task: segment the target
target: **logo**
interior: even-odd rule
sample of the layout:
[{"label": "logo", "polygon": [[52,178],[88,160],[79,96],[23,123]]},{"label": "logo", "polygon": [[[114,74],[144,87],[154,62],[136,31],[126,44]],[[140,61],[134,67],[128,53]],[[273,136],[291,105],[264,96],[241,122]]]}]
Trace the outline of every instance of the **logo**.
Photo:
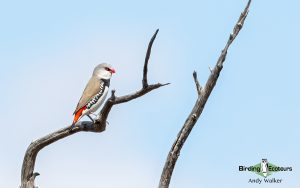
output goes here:
[{"label": "logo", "polygon": [[256,183],[261,184],[262,182],[267,183],[280,183],[283,181],[282,178],[277,179],[275,178],[266,178],[272,175],[273,173],[282,172],[288,172],[292,171],[292,167],[291,166],[287,167],[279,166],[269,162],[268,161],[267,159],[262,159],[261,162],[255,165],[249,166],[239,166],[239,171],[247,171],[252,172],[264,178],[264,179],[259,178],[253,179],[249,178],[248,183]]}]

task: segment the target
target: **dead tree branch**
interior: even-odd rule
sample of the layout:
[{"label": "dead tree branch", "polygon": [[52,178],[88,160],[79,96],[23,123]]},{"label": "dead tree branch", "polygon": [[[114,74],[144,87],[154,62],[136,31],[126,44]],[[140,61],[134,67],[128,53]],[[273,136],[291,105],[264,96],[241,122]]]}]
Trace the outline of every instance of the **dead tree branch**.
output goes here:
[{"label": "dead tree branch", "polygon": [[251,5],[251,0],[249,0],[244,10],[241,14],[237,22],[234,27],[233,32],[231,33],[227,42],[219,57],[215,66],[211,71],[211,73],[206,83],[204,88],[201,87],[198,81],[196,72],[193,73],[193,75],[196,86],[198,97],[192,111],[189,115],[184,124],[170,150],[162,172],[160,181],[159,188],[168,188],[169,186],[173,171],[177,160],[180,154],[180,152],[185,142],[197,121],[200,116],[211,93],[217,81],[227,54],[228,49],[242,28],[245,20],[249,11],[250,3]]},{"label": "dead tree branch", "polygon": [[40,173],[34,172],[34,168],[37,155],[40,150],[49,145],[59,140],[72,135],[76,133],[85,131],[99,133],[105,131],[107,119],[110,111],[113,106],[119,104],[127,102],[142,96],[153,90],[160,88],[162,86],[168,85],[170,83],[163,84],[159,83],[148,85],[147,79],[148,63],[150,57],[152,45],[158,32],[157,29],[155,33],[149,43],[145,60],[144,68],[143,73],[143,77],[142,88],[134,93],[119,97],[115,97],[115,91],[113,90],[110,98],[106,102],[100,112],[99,117],[94,123],[89,121],[82,121],[77,123],[75,128],[70,131],[70,126],[61,129],[45,136],[31,143],[27,149],[24,157],[21,174],[21,188],[34,188],[34,179]]},{"label": "dead tree branch", "polygon": [[155,33],[152,37],[149,43],[145,58],[144,68],[143,71],[143,79],[142,84],[143,82],[143,88],[147,87],[148,85],[147,76],[148,68],[148,64],[150,56],[153,43],[159,30],[158,28]]}]

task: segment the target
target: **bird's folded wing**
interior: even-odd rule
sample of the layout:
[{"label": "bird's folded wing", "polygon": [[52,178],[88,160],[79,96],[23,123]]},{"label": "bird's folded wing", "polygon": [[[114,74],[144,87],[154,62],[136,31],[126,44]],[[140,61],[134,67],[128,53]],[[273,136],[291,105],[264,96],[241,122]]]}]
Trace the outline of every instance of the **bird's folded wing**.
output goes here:
[{"label": "bird's folded wing", "polygon": [[80,109],[88,103],[94,96],[100,92],[100,84],[101,84],[99,80],[93,77],[92,76],[85,88],[81,97],[73,114],[74,114]]}]

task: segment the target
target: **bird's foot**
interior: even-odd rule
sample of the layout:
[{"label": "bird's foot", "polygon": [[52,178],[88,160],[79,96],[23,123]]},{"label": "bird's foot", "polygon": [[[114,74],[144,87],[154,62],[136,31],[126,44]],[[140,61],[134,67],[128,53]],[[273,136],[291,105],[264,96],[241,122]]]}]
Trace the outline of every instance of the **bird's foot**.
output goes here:
[{"label": "bird's foot", "polygon": [[[90,120],[94,123],[96,123],[96,120],[91,117],[90,115],[91,114],[87,115]],[[93,115],[94,115],[94,114],[93,113]]]}]

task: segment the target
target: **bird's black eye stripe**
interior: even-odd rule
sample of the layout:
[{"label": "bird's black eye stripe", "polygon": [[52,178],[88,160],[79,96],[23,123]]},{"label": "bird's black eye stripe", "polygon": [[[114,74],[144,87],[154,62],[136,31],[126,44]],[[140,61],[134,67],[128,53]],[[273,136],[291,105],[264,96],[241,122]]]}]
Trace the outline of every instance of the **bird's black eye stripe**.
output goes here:
[{"label": "bird's black eye stripe", "polygon": [[105,67],[105,70],[109,71],[111,70],[107,67]]}]

